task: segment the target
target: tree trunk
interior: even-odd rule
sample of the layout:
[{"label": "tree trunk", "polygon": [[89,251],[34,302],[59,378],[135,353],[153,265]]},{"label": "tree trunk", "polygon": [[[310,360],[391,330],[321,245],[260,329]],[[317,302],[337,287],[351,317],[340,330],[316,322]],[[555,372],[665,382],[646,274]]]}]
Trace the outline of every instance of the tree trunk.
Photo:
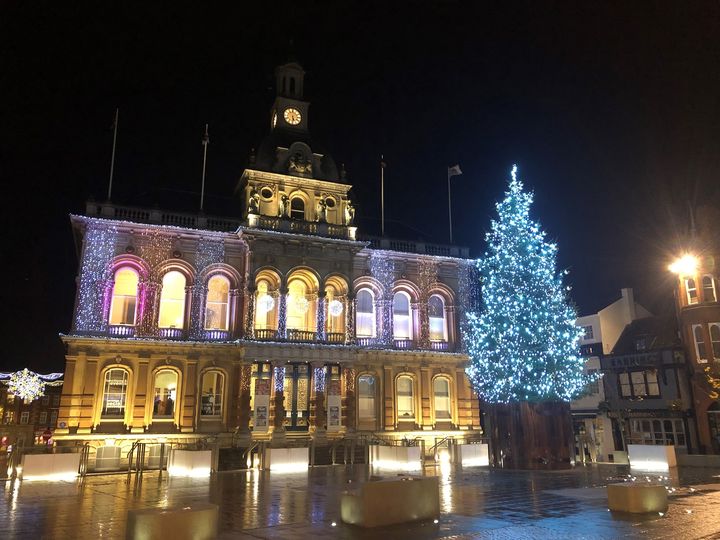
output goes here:
[{"label": "tree trunk", "polygon": [[514,469],[561,469],[570,467],[573,453],[573,433],[569,403],[551,402],[536,403],[521,402],[508,404],[487,404],[486,409],[490,423],[489,430],[492,458],[496,466]]}]

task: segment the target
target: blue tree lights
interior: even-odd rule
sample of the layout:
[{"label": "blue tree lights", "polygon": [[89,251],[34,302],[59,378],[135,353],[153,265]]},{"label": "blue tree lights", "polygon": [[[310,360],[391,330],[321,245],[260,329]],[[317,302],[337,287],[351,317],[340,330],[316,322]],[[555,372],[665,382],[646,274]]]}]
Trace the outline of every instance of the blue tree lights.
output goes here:
[{"label": "blue tree lights", "polygon": [[563,279],[564,272],[556,272],[557,245],[546,241],[539,224],[531,219],[529,213],[534,195],[523,190],[523,183],[517,179],[517,166],[513,166],[508,190],[503,201],[496,204],[498,219],[491,222],[491,230],[486,237],[488,248],[478,265],[482,290],[482,305],[479,313],[470,313],[462,329],[470,358],[467,374],[475,390],[483,400],[490,403],[569,401],[581,394],[590,379],[583,371],[584,360],[579,356],[578,342],[583,330],[575,326],[577,315],[569,301]]}]

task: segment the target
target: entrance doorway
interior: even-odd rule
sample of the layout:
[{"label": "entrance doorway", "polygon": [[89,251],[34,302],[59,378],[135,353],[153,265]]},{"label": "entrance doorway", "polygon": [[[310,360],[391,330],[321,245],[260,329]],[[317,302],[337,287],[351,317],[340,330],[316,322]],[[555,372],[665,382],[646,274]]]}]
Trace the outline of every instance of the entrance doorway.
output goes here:
[{"label": "entrance doorway", "polygon": [[310,370],[308,364],[290,364],[285,367],[284,386],[283,384],[284,406],[286,414],[284,425],[287,431],[307,431],[309,426],[310,398],[309,400],[310,378]]},{"label": "entrance doorway", "polygon": [[712,450],[714,454],[720,453],[720,402],[715,402],[709,407],[707,412],[708,416],[709,427]]}]

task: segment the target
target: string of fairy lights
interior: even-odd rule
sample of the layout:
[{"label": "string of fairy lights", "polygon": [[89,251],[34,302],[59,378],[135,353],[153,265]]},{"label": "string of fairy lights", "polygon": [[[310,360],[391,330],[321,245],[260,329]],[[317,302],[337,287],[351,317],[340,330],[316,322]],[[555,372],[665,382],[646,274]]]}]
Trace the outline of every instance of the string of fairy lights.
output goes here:
[{"label": "string of fairy lights", "polygon": [[568,299],[568,288],[563,285],[564,272],[556,272],[557,245],[545,241],[545,234],[529,214],[533,193],[525,192],[514,167],[510,184],[503,201],[497,204],[498,219],[491,221],[491,229],[486,238],[488,249],[478,264],[482,282],[482,306],[479,313],[469,313],[467,323],[461,327],[471,360],[466,371],[476,391],[486,402],[505,403],[516,401],[569,401],[580,394],[592,378],[584,374],[584,359],[579,355],[578,344],[583,330],[575,325],[577,314]]}]

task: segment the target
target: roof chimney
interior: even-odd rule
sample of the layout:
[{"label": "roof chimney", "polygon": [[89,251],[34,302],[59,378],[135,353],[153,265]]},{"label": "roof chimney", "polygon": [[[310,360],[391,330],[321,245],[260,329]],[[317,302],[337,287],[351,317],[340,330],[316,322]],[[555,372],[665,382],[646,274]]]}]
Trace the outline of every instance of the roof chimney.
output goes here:
[{"label": "roof chimney", "polygon": [[636,307],[634,299],[634,294],[632,288],[622,288],[621,291],[622,297],[626,305],[628,316],[630,321],[637,319]]}]

